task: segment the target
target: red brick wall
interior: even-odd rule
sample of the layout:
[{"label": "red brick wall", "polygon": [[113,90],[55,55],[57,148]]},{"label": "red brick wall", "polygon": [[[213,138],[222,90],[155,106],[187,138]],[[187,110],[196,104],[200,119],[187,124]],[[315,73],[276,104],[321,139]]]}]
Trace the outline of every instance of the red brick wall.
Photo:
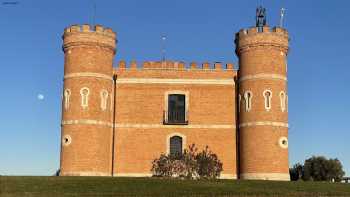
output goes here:
[{"label": "red brick wall", "polygon": [[[242,99],[240,106],[239,120],[240,126],[239,132],[240,138],[240,170],[241,178],[252,179],[289,179],[288,158],[288,149],[281,147],[279,140],[283,137],[288,137],[288,112],[281,109],[280,92],[284,91],[287,96],[286,65],[286,57],[288,50],[288,33],[279,28],[272,30],[265,27],[263,32],[257,32],[257,28],[252,28],[247,31],[243,30],[237,36],[237,52],[240,61],[239,80],[239,93]],[[252,92],[252,97],[251,110],[246,112],[244,94],[247,90]],[[272,94],[270,111],[265,109],[265,98],[263,94],[265,90],[270,90]]]},{"label": "red brick wall", "polygon": [[[61,175],[111,175],[112,142],[112,117],[111,102],[107,102],[107,110],[101,110],[101,98],[100,94],[101,90],[105,90],[109,93],[108,100],[112,99],[112,90],[113,86],[112,75],[112,68],[115,45],[115,34],[109,29],[105,29],[101,26],[97,26],[93,29],[86,25],[81,26],[73,26],[66,29],[64,35],[64,42],[63,47],[65,55],[64,78],[64,90],[70,90],[71,94],[69,97],[69,108],[65,108],[65,98],[63,98],[62,111],[62,137],[61,160]],[[81,95],[80,90],[85,87],[89,89],[88,102],[88,106],[84,109],[81,104]],[[70,138],[68,143],[63,141],[68,137]]]},{"label": "red brick wall", "polygon": [[[240,174],[247,179],[288,179],[288,149],[280,147],[281,137],[288,137],[288,111],[281,111],[279,92],[284,91],[287,95],[286,68],[286,57],[288,50],[288,34],[285,30],[278,28],[271,31],[267,26],[263,32],[257,33],[255,28],[240,31],[237,35],[236,43],[240,66],[238,82],[233,82],[237,75],[233,68],[233,64],[227,64],[225,68],[219,63],[212,65],[205,63],[200,66],[193,63],[187,66],[181,62],[145,62],[137,67],[136,61],[128,65],[122,60],[117,68],[112,68],[116,45],[116,35],[112,30],[97,26],[93,29],[86,25],[69,27],[65,31],[63,48],[65,55],[64,90],[70,89],[69,108],[66,107],[66,96],[63,97],[62,120],[61,175],[145,176],[150,174],[151,165],[153,160],[169,149],[168,139],[171,134],[182,136],[185,148],[194,143],[201,149],[207,146],[216,154],[223,163],[223,176],[234,178],[237,174],[238,155],[236,155],[237,138],[236,120],[238,117],[240,127],[239,135],[240,143]],[[167,104],[166,100],[168,91],[177,91],[185,94],[187,98],[187,125],[167,125],[163,124]],[[252,107],[249,112],[245,112],[244,92],[249,90],[253,93]],[[267,89],[272,91],[271,110],[265,110],[263,91]],[[80,90],[84,87],[89,88],[89,102],[87,107],[82,107]],[[236,116],[236,88],[238,84],[241,97],[239,117]],[[101,107],[101,90],[105,90],[109,93],[105,111]],[[116,78],[114,87],[112,77]],[[115,134],[113,142],[113,126]]]},{"label": "red brick wall", "polygon": [[[208,84],[199,84],[204,82],[200,80],[231,80],[233,83],[233,79],[236,74],[233,70],[187,70],[143,69],[138,70],[120,69],[114,70],[117,76],[116,105],[116,125],[123,125],[116,129],[115,160],[115,175],[128,173],[137,174],[149,174],[152,161],[162,153],[166,153],[167,147],[166,141],[169,134],[178,133],[186,137],[186,147],[194,143],[198,148],[202,149],[207,146],[218,155],[223,164],[224,171],[221,173],[236,176],[236,155],[235,102],[235,87],[233,84],[229,85],[219,85],[212,81]],[[180,91],[187,92],[189,97],[188,114],[188,125],[163,125],[163,113],[166,108],[165,95],[167,91]],[[134,84],[128,83],[118,83],[127,79],[165,79],[169,80],[178,79],[192,79],[192,82],[183,82],[189,84],[156,84],[147,82]]]}]

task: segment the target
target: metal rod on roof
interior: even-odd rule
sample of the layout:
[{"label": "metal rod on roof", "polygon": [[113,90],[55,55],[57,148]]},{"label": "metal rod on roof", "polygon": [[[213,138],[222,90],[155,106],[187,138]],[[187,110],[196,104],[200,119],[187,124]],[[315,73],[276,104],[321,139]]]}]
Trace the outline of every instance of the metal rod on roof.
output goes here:
[{"label": "metal rod on roof", "polygon": [[285,8],[281,8],[280,17],[280,22],[279,26],[282,27],[283,27],[285,13],[286,9]]},{"label": "metal rod on roof", "polygon": [[165,43],[167,38],[166,35],[162,35],[161,38],[162,43],[161,52],[161,57],[162,61],[165,61],[166,59],[166,48],[165,47],[166,43]]},{"label": "metal rod on roof", "polygon": [[96,22],[96,4],[94,0],[93,2],[93,10],[92,23],[93,27],[94,26]]}]

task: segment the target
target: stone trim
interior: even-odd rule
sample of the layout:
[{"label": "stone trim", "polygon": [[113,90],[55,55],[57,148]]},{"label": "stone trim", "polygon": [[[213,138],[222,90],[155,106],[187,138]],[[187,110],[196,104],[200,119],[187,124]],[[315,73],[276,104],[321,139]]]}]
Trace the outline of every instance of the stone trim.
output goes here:
[{"label": "stone trim", "polygon": [[288,138],[284,136],[282,137],[280,137],[278,142],[280,147],[284,149],[287,149],[288,147]]},{"label": "stone trim", "polygon": [[[113,176],[118,177],[151,177],[154,176],[150,173],[114,173]],[[237,179],[237,175],[233,174],[221,174],[219,178],[220,179]]]},{"label": "stone trim", "polygon": [[287,81],[287,77],[284,76],[279,74],[274,74],[260,73],[262,74],[248,75],[244,76],[239,79],[239,82],[250,80],[263,79],[273,79]]},{"label": "stone trim", "polygon": [[289,124],[288,123],[280,122],[264,121],[260,121],[256,122],[248,122],[239,124],[239,128],[247,127],[258,126],[270,126],[281,127],[285,127],[289,128]]},{"label": "stone trim", "polygon": [[248,112],[252,109],[252,103],[253,93],[249,90],[244,92],[245,107],[245,111]]},{"label": "stone trim", "polygon": [[62,172],[61,171],[60,176],[112,176],[110,175],[112,174],[103,172],[89,171],[75,171],[73,172]]},{"label": "stone trim", "polygon": [[100,107],[102,111],[105,111],[107,108],[107,104],[109,95],[107,90],[103,89],[100,91]]},{"label": "stone trim", "polygon": [[118,177],[152,177],[152,174],[150,173],[114,173],[113,176]]},{"label": "stone trim", "polygon": [[[272,97],[273,95],[271,90],[267,89],[265,91],[264,89],[263,95],[264,99],[264,103],[265,109],[266,111],[270,111],[270,110],[272,107],[272,101],[271,103]],[[269,93],[269,97],[266,96],[266,93]]]},{"label": "stone trim", "polygon": [[[84,110],[85,109],[88,107],[89,96],[90,92],[89,88],[85,87],[84,87],[80,89],[81,101],[81,106]],[[84,92],[85,90],[85,94]]]},{"label": "stone trim", "polygon": [[170,91],[166,91],[164,95],[164,103],[165,109],[164,107],[165,117],[165,121],[168,122],[168,114],[169,110],[168,107],[168,103],[169,95],[174,94],[178,94],[185,95],[185,121],[188,121],[188,113],[190,101],[189,103],[190,96],[189,95],[189,91],[176,90],[172,90]]},{"label": "stone trim", "polygon": [[[227,124],[228,125],[222,124],[223,125],[217,124],[210,124],[182,125],[173,125],[153,124],[146,124],[126,123],[117,123],[116,125],[115,123],[115,128],[166,128],[171,129],[175,128],[188,129],[235,129],[236,127],[235,125],[231,125]],[[113,123],[104,121],[88,119],[80,119],[76,120],[62,120],[61,126],[62,125],[76,125],[74,124],[97,125],[111,127],[113,127]]]},{"label": "stone trim", "polygon": [[113,77],[111,76],[99,73],[85,72],[81,72],[77,73],[73,73],[67,74],[64,76],[64,79],[74,78],[83,77],[91,77],[105,79],[113,81]]},{"label": "stone trim", "polygon": [[65,146],[69,146],[71,144],[72,140],[71,136],[69,135],[64,135],[62,139],[62,145]]},{"label": "stone trim", "polygon": [[234,79],[170,79],[150,78],[121,78],[116,80],[117,85],[118,84],[169,84],[173,85],[182,84],[204,85],[235,85]]},{"label": "stone trim", "polygon": [[96,125],[100,126],[113,127],[113,124],[110,122],[102,121],[98,120],[86,119],[80,119],[76,120],[62,120],[61,126],[66,125]]},{"label": "stone trim", "polygon": [[170,133],[172,134],[167,135],[166,140],[166,154],[169,155],[170,153],[170,139],[175,136],[178,136],[182,138],[182,152],[184,152],[184,151],[187,147],[186,140],[187,142],[186,138],[187,137],[183,134],[176,132],[174,133]]},{"label": "stone trim", "polygon": [[267,180],[284,181],[290,181],[290,177],[289,173],[244,173],[240,174],[240,176],[241,179],[254,180]]},{"label": "stone trim", "polygon": [[237,175],[235,174],[220,174],[219,180],[220,179],[237,179]]},{"label": "stone trim", "polygon": [[67,89],[64,90],[64,109],[67,110],[69,109],[70,101],[71,90],[67,88]]},{"label": "stone trim", "polygon": [[238,94],[238,112],[242,111],[241,110],[241,104],[242,98],[241,94]]},{"label": "stone trim", "polygon": [[[138,70],[153,70],[160,71],[158,70],[173,71],[191,72],[195,71],[194,72],[230,72],[235,72],[236,70],[234,69],[226,68],[222,68],[221,70],[213,68],[201,68],[197,67],[193,68],[174,68],[176,67],[168,68],[163,67],[157,68],[148,68],[143,66],[141,67],[137,67]],[[115,70],[113,71],[117,72],[119,70],[123,70],[128,71],[135,68],[125,67],[117,67],[119,68],[114,68]]]},{"label": "stone trim", "polygon": [[215,124],[199,124],[181,125],[172,125],[154,124],[144,124],[126,123],[118,123],[114,126],[116,126],[116,128],[166,128],[173,129],[171,128],[192,129],[204,129],[208,128],[215,129],[234,129],[237,127],[234,125],[228,125],[221,124],[223,125]]},{"label": "stone trim", "polygon": [[281,111],[284,112],[286,111],[286,93],[283,91],[281,91],[279,95],[280,97],[280,103]]}]

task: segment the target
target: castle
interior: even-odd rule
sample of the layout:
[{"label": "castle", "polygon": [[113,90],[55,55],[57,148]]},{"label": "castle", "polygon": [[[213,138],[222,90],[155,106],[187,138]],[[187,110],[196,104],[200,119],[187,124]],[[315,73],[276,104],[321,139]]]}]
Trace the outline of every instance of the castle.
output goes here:
[{"label": "castle", "polygon": [[247,29],[243,29],[238,32],[235,39],[236,53],[239,59],[239,70],[235,70],[233,64],[204,63],[200,65],[193,63],[186,65],[182,62],[166,61],[151,61],[138,65],[134,61],[127,65],[124,61],[120,61],[118,67],[113,67],[113,60],[116,52],[117,36],[111,29],[97,25],[93,28],[88,25],[74,25],[65,29],[63,37],[63,50],[65,55],[63,88],[60,175],[65,176],[115,176],[138,177],[151,176],[152,161],[163,153],[170,154],[181,152],[190,145],[194,144],[201,149],[207,146],[217,155],[224,165],[220,178],[237,179],[290,180],[288,161],[288,104],[287,81],[287,58],[289,37],[287,31],[280,27],[271,28],[257,18],[257,26]]}]

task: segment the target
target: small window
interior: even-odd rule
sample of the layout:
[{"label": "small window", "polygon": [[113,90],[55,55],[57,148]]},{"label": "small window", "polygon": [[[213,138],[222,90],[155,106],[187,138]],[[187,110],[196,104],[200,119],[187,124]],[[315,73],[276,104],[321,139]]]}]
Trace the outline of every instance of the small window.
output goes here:
[{"label": "small window", "polygon": [[251,91],[247,91],[244,93],[245,105],[246,112],[249,112],[251,110],[252,104],[252,96],[253,96]]},{"label": "small window", "polygon": [[170,138],[170,155],[178,155],[182,154],[182,144],[183,142],[182,137],[178,136],[174,136]]},{"label": "small window", "polygon": [[64,106],[65,110],[68,110],[69,109],[70,101],[70,97],[71,93],[70,89],[66,89],[64,92]]},{"label": "small window", "polygon": [[166,116],[167,114],[167,123],[172,124],[182,124],[186,123],[186,99],[185,95],[181,94],[172,94],[168,95],[168,110]]},{"label": "small window", "polygon": [[266,90],[263,92],[265,107],[265,108],[268,112],[271,108],[271,104],[272,92],[270,90]]},{"label": "small window", "polygon": [[89,89],[85,87],[80,90],[81,98],[81,105],[83,108],[87,108],[88,107],[88,103]]},{"label": "small window", "polygon": [[284,149],[287,149],[288,147],[288,138],[286,137],[281,137],[279,140],[279,146]]},{"label": "small window", "polygon": [[71,144],[72,140],[71,136],[69,135],[65,135],[64,137],[63,135],[62,142],[63,146],[67,146]]},{"label": "small window", "polygon": [[109,92],[105,90],[101,90],[100,94],[101,104],[100,106],[102,111],[106,110],[107,108],[108,93]]},{"label": "small window", "polygon": [[286,109],[286,95],[284,91],[281,91],[280,94],[280,100],[281,110],[283,113]]}]

